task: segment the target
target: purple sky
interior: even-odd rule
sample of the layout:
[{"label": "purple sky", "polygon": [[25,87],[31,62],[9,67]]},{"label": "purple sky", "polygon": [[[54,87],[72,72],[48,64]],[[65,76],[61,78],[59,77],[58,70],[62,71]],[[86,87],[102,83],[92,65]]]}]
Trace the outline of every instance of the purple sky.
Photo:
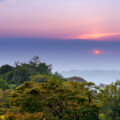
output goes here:
[{"label": "purple sky", "polygon": [[40,56],[41,60],[49,63],[53,64],[53,68],[58,71],[74,69],[120,69],[120,13],[119,15],[120,9],[120,0],[0,0],[0,61],[0,65],[7,63],[12,64],[16,61],[25,61],[29,60],[32,56],[36,55]]},{"label": "purple sky", "polygon": [[[27,38],[29,39],[21,38],[1,38],[0,41],[0,65],[3,64],[9,63],[10,64],[14,64],[15,61],[21,61],[19,62],[27,61],[33,57],[34,56],[40,56],[41,61],[43,61],[49,64],[53,64],[53,70],[56,71],[61,71],[75,69],[85,70],[88,69],[95,69],[114,70],[112,69],[120,70],[120,41],[117,42],[113,41],[101,41],[73,40],[68,40],[48,39],[43,39]],[[94,52],[95,50],[100,51],[100,54],[95,54]]]},{"label": "purple sky", "polygon": [[106,40],[111,37],[118,40],[120,37],[120,17],[119,13],[120,9],[120,0],[0,0],[0,36],[3,37],[32,37],[47,38],[72,39],[76,38],[81,39],[95,39]]}]

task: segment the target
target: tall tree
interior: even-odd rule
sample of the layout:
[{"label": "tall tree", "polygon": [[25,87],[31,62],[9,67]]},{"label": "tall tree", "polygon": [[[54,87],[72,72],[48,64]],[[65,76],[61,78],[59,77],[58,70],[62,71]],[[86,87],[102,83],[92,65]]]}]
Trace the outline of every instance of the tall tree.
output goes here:
[{"label": "tall tree", "polygon": [[101,111],[105,120],[107,119],[112,120],[120,120],[120,81],[115,81],[117,82],[110,84],[112,85],[107,85],[104,90],[104,91],[106,95],[107,99],[104,103]]}]

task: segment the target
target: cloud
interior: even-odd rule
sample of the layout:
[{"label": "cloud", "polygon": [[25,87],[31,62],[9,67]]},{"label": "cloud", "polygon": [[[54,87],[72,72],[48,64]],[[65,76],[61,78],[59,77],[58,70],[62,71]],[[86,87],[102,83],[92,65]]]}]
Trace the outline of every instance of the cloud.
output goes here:
[{"label": "cloud", "polygon": [[108,37],[112,37],[119,36],[120,34],[120,33],[99,33],[95,34],[84,34],[73,37],[73,39],[99,39]]}]

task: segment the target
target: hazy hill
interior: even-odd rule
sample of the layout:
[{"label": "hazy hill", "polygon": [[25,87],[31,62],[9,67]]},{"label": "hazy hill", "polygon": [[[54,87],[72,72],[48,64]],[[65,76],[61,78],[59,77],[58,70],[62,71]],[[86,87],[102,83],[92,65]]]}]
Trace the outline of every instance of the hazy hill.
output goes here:
[{"label": "hazy hill", "polygon": [[87,81],[80,77],[74,77],[76,76],[67,78],[68,81],[78,82],[79,83],[86,83]]},{"label": "hazy hill", "polygon": [[103,83],[108,84],[112,83],[110,82],[114,82],[119,79],[120,79],[120,71],[118,70],[71,70],[69,71],[62,71],[61,74],[65,77],[71,77],[76,76],[84,78],[85,80],[95,82],[97,84]]}]

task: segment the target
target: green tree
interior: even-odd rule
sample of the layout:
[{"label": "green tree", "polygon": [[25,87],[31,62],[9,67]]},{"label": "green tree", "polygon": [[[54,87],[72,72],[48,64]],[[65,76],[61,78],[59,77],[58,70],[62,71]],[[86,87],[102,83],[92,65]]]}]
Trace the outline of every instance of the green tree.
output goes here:
[{"label": "green tree", "polygon": [[9,65],[6,64],[6,65],[1,66],[0,69],[0,74],[4,74],[13,70],[13,67]]},{"label": "green tree", "polygon": [[50,78],[49,78],[48,82],[41,83],[31,82],[26,82],[22,85],[17,88],[15,92],[10,96],[12,96],[10,104],[11,106],[15,106],[18,107],[21,113],[24,112],[32,113],[35,112],[43,112],[46,118],[46,119],[51,120],[51,119],[56,120],[80,120],[82,117],[82,120],[98,120],[99,112],[99,106],[97,102],[97,91],[95,85],[91,83],[82,83],[82,84],[71,82],[65,82],[65,83],[60,80],[54,80]]},{"label": "green tree", "polygon": [[53,65],[46,65],[46,63],[42,63],[38,64],[37,68],[37,72],[39,72],[41,74],[46,75],[51,74],[52,66]]},{"label": "green tree", "polygon": [[11,92],[11,90],[7,90],[3,91],[4,90],[0,89],[0,115],[1,115],[5,114],[8,109],[10,108],[9,103],[9,99]]},{"label": "green tree", "polygon": [[17,86],[25,82],[25,81],[29,81],[30,80],[29,76],[30,77],[32,73],[31,72],[30,70],[23,68],[22,68],[19,67],[15,69],[10,72],[9,72],[5,75],[5,79],[7,83],[12,84],[16,84]]},{"label": "green tree", "polygon": [[4,80],[0,77],[0,89],[5,90],[10,89],[10,85]]},{"label": "green tree", "polygon": [[120,120],[120,81],[115,81],[117,82],[110,84],[112,85],[107,85],[104,90],[104,91],[106,95],[107,99],[104,103],[102,107],[102,108],[101,112],[104,117],[105,120],[107,119],[112,120]]}]

